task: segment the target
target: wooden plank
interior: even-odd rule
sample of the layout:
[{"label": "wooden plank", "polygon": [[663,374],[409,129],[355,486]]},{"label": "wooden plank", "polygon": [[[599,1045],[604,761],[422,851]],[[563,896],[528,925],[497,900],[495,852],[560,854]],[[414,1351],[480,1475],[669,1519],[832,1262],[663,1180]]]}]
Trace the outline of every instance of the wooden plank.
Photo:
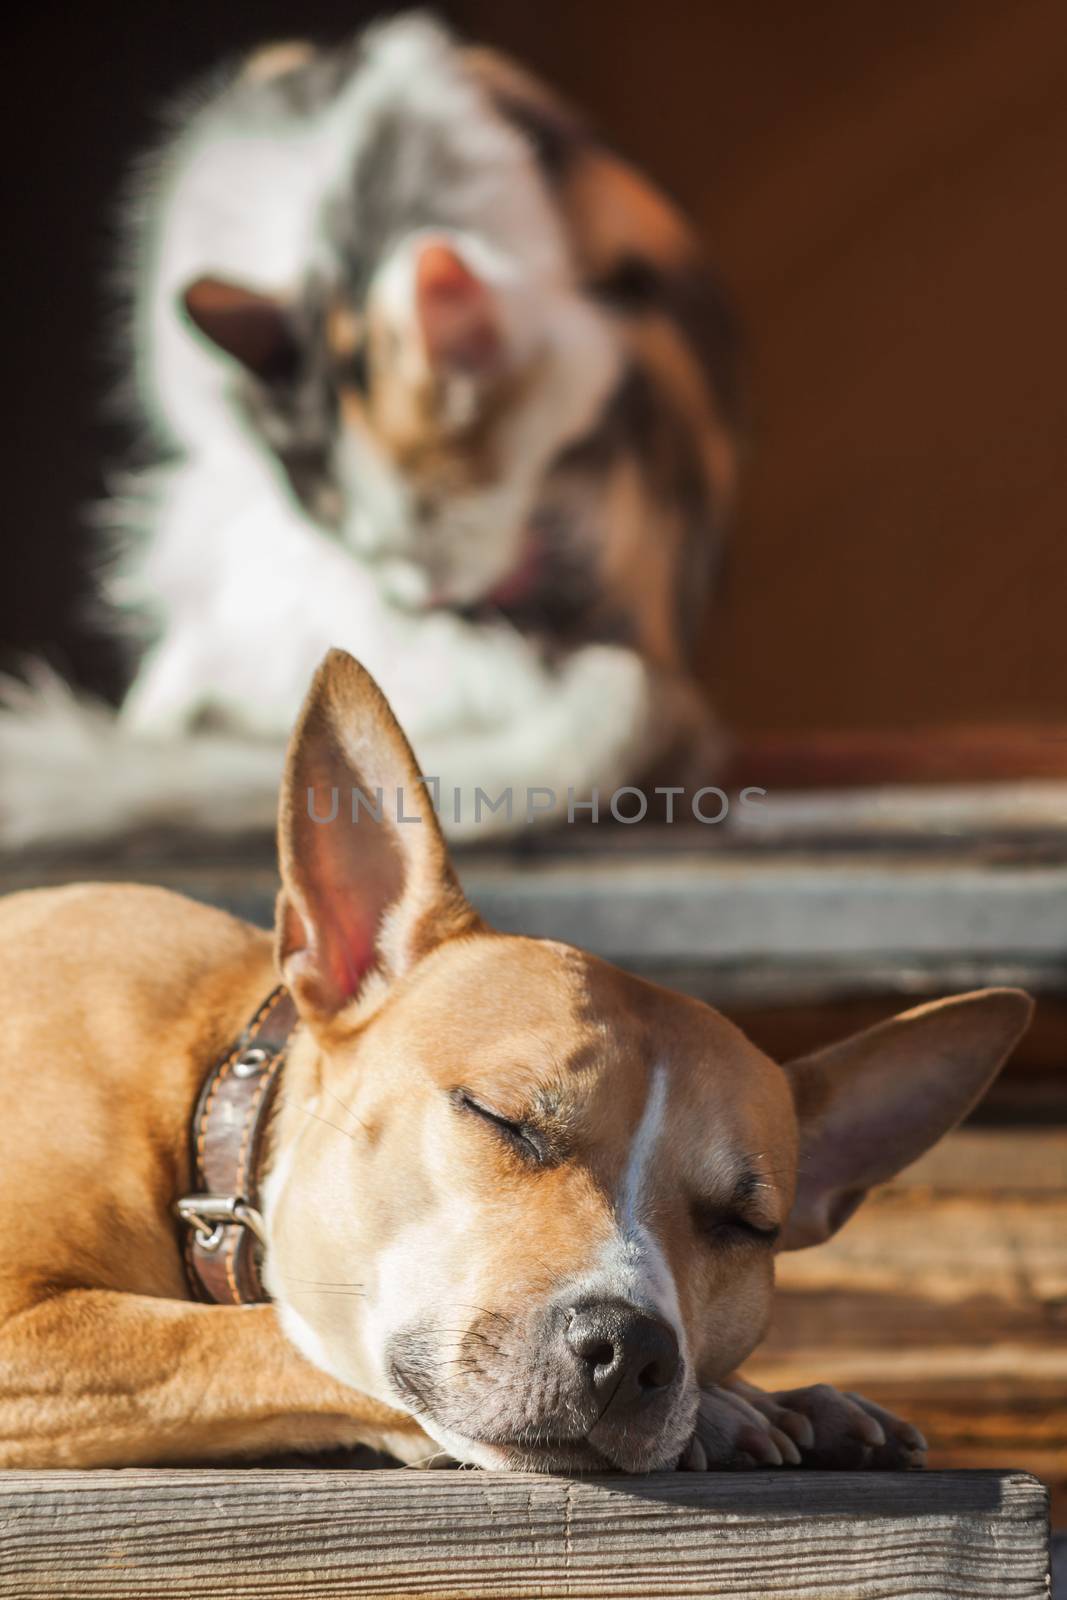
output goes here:
[{"label": "wooden plank", "polygon": [[[1024,1291],[1057,1314],[1067,1334],[1067,1189],[1014,1193],[946,1192],[894,1187],[877,1190],[853,1219],[837,1235],[817,1249],[785,1253],[778,1260],[779,1285],[812,1291],[846,1283],[855,1291],[925,1296],[943,1306],[984,1295],[1010,1301]],[[1067,1339],[1062,1352],[1067,1363]]]},{"label": "wooden plank", "polygon": [[[944,784],[924,788],[902,783],[796,792],[775,790],[769,782],[760,784],[768,793],[758,804],[737,808],[730,814],[730,827],[740,841],[762,834],[768,842],[801,844],[806,840],[858,840],[905,843],[925,834],[935,841],[955,836],[959,839],[1061,837],[1067,826],[1067,782],[1035,780],[978,785]],[[1061,765],[1065,756],[1062,745],[1058,757]]]},{"label": "wooden plank", "polygon": [[854,858],[773,861],[696,855],[660,861],[632,859],[623,873],[616,862],[539,863],[536,873],[473,867],[464,877],[476,902],[494,924],[508,931],[567,938],[610,959],[622,961],[635,957],[714,964],[764,960],[851,963],[864,959],[981,958],[998,960],[1054,957],[1067,966],[1067,866],[986,868],[953,861],[893,858],[892,863]]},{"label": "wooden plank", "polygon": [[[1050,1192],[1059,1196],[1067,1192],[1067,1127],[1032,1129],[1003,1129],[983,1126],[962,1128],[947,1138],[892,1182],[892,1189],[937,1189],[943,1191],[971,1191],[986,1198],[996,1193]],[[1064,1255],[1067,1262],[1067,1236],[1065,1232]],[[1067,1208],[1063,1221],[1067,1230]]]},{"label": "wooden plank", "polygon": [[685,1474],[570,1480],[519,1474],[244,1470],[11,1473],[0,1474],[0,1596],[7,1600],[143,1600],[232,1597],[410,1596],[491,1600],[595,1600],[761,1595],[761,1600],[980,1600],[1045,1600],[1048,1560],[1047,1493],[1035,1478],[1012,1472],[948,1474]]},{"label": "wooden plank", "polygon": [[[725,825],[573,826],[545,833],[525,829],[509,846],[458,851],[461,877],[488,919],[507,930],[563,938],[720,1005],[807,1004],[880,993],[916,996],[989,982],[1017,982],[1043,993],[1067,993],[1067,784],[1038,783],[771,794],[765,806],[733,811]],[[81,854],[0,857],[0,890],[95,878],[158,882],[265,924],[272,919],[277,879],[272,840],[254,835],[235,842],[177,833]]]},{"label": "wooden plank", "polygon": [[[568,825],[562,799],[555,825],[523,826],[520,806],[515,833],[507,841],[467,839],[455,844],[457,856],[471,863],[519,865],[556,858],[667,859],[676,855],[772,853],[783,855],[822,851],[887,855],[918,852],[1007,863],[1037,858],[1061,864],[1067,863],[1067,781],[915,785],[904,783],[798,790],[760,781],[754,771],[743,779],[723,778],[719,796],[708,793],[700,803],[700,821],[685,797],[673,800],[671,820],[652,792],[647,813],[639,823],[618,822],[610,813],[610,794],[602,794],[597,824],[580,814]],[[210,832],[178,825],[127,829],[120,837],[83,844],[37,845],[31,852],[0,850],[0,876],[13,882],[132,873],[152,867],[272,868],[275,848],[273,829],[253,825],[240,834]],[[742,787],[765,792],[741,803]],[[1067,763],[1067,744],[1060,757]]]},{"label": "wooden plank", "polygon": [[[721,1008],[762,1014],[785,1007],[823,1008],[824,1016],[814,1044],[826,1041],[826,1012],[851,1001],[891,1000],[886,1012],[921,1000],[993,984],[1023,987],[1035,995],[1058,996],[1067,994],[1067,956],[1061,952],[1052,959],[989,955],[961,959],[950,951],[918,958],[906,950],[879,954],[858,952],[834,959],[778,959],[772,954],[735,961],[681,962],[643,959],[640,953],[614,960],[645,977]],[[785,1049],[783,1059],[800,1052]]]},{"label": "wooden plank", "polygon": [[[931,961],[992,964],[1051,963],[1057,980],[1067,986],[1067,863],[993,864],[927,855],[736,856],[712,852],[576,857],[472,857],[461,863],[461,874],[470,895],[493,923],[507,931],[564,938],[617,961],[668,962],[729,970],[753,962],[847,971],[858,966],[899,965],[919,974]],[[5,889],[88,876],[158,882],[266,922],[271,919],[276,879],[272,864],[168,861],[100,867],[7,868],[0,881]]]}]

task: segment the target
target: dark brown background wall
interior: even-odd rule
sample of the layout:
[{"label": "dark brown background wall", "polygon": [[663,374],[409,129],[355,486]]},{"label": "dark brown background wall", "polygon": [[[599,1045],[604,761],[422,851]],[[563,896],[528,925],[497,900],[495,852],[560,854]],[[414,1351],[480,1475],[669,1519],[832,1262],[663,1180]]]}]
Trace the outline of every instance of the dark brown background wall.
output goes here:
[{"label": "dark brown background wall", "polygon": [[[518,52],[566,91],[697,216],[748,327],[753,425],[748,476],[726,603],[707,628],[703,668],[722,706],[741,728],[898,727],[957,719],[1047,720],[1067,716],[1067,475],[1062,464],[1067,433],[1067,7],[1059,0],[876,3],[830,0],[681,4],[676,0],[460,0],[443,9],[471,32]],[[101,456],[115,456],[122,433],[94,422],[104,378],[101,272],[110,250],[108,208],[125,160],[147,134],[154,103],[225,50],[301,31],[336,37],[361,11],[332,0],[222,7],[190,0],[142,7],[27,7],[8,42],[4,148],[14,160],[6,257],[5,537],[10,581],[0,596],[0,649],[45,647],[89,681],[115,683],[114,660],[73,622],[86,543],[77,508],[99,488]]]}]

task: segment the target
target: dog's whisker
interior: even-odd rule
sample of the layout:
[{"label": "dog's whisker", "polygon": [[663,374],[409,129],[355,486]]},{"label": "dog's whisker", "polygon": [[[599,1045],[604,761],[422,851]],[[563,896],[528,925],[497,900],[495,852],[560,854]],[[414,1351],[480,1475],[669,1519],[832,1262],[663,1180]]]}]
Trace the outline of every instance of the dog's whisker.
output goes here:
[{"label": "dog's whisker", "polygon": [[278,1097],[283,1103],[301,1111],[310,1117],[337,1131],[350,1140],[355,1142],[355,1136],[352,1132],[331,1121],[312,1109],[289,1096],[283,1094]]},{"label": "dog's whisker", "polygon": [[555,1285],[559,1285],[563,1280],[562,1274],[555,1268],[550,1267],[541,1257],[534,1257],[532,1258],[545,1274],[549,1282]]},{"label": "dog's whisker", "polygon": [[499,1347],[490,1339],[485,1335],[475,1330],[471,1329],[466,1332],[463,1337],[477,1340],[490,1349],[498,1351]]},{"label": "dog's whisker", "polygon": [[469,1338],[476,1339],[488,1348],[499,1354],[501,1353],[500,1348],[489,1339],[475,1330],[445,1329],[438,1329],[440,1333],[464,1339]]},{"label": "dog's whisker", "polygon": [[361,1290],[365,1289],[365,1283],[343,1280],[318,1280],[292,1277],[287,1279],[287,1282],[310,1286],[340,1289]]},{"label": "dog's whisker", "polygon": [[426,1468],[439,1459],[449,1459],[447,1451],[440,1449],[405,1465],[405,1470],[418,1470]]},{"label": "dog's whisker", "polygon": [[367,1130],[368,1124],[362,1119],[338,1096],[323,1083],[322,1088],[339,1107],[347,1115],[353,1119],[361,1129]]},{"label": "dog's whisker", "polygon": [[294,1296],[307,1295],[320,1295],[355,1298],[367,1298],[366,1294],[359,1291],[343,1290],[323,1288],[292,1288],[283,1284],[286,1293]]},{"label": "dog's whisker", "polygon": [[514,1326],[514,1319],[499,1311],[492,1310],[472,1303],[452,1302],[455,1306],[476,1311],[483,1315],[488,1316],[503,1322],[509,1326]]}]

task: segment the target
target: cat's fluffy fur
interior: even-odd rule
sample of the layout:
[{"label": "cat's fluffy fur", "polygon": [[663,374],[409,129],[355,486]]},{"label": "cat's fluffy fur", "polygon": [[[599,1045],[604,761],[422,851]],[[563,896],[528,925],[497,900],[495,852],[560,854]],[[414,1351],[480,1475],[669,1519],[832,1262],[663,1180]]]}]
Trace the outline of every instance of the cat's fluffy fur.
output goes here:
[{"label": "cat's fluffy fur", "polygon": [[[669,750],[702,742],[709,725],[686,669],[686,632],[703,597],[734,475],[728,337],[720,305],[683,225],[660,197],[606,151],[542,88],[503,60],[458,48],[434,22],[406,17],[330,53],[293,45],[262,53],[191,103],[142,187],[133,322],[137,396],[158,446],[159,464],[128,480],[107,513],[120,550],[104,581],[106,598],[143,643],[139,668],[119,714],[81,704],[57,683],[40,680],[0,720],[0,834],[9,841],[106,836],[138,823],[174,821],[229,830],[269,818],[285,737],[315,662],[331,644],[353,651],[382,683],[427,772],[465,793],[454,832],[473,825],[473,790],[523,792],[538,785],[579,796],[634,780]],[[432,361],[420,262],[435,243],[468,268],[474,334]]]}]

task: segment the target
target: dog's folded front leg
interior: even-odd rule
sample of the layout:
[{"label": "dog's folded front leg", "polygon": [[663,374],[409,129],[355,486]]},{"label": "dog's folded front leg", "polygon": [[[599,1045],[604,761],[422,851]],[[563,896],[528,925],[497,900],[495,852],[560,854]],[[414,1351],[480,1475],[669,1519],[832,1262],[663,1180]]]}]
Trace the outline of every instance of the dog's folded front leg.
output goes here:
[{"label": "dog's folded front leg", "polygon": [[307,1362],[281,1333],[273,1306],[217,1307],[81,1288],[60,1293],[7,1315],[0,1326],[0,1467],[40,1468],[148,1464],[216,1459],[284,1451],[319,1451],[366,1443],[412,1462],[434,1453],[435,1448],[413,1419],[332,1379]]}]

